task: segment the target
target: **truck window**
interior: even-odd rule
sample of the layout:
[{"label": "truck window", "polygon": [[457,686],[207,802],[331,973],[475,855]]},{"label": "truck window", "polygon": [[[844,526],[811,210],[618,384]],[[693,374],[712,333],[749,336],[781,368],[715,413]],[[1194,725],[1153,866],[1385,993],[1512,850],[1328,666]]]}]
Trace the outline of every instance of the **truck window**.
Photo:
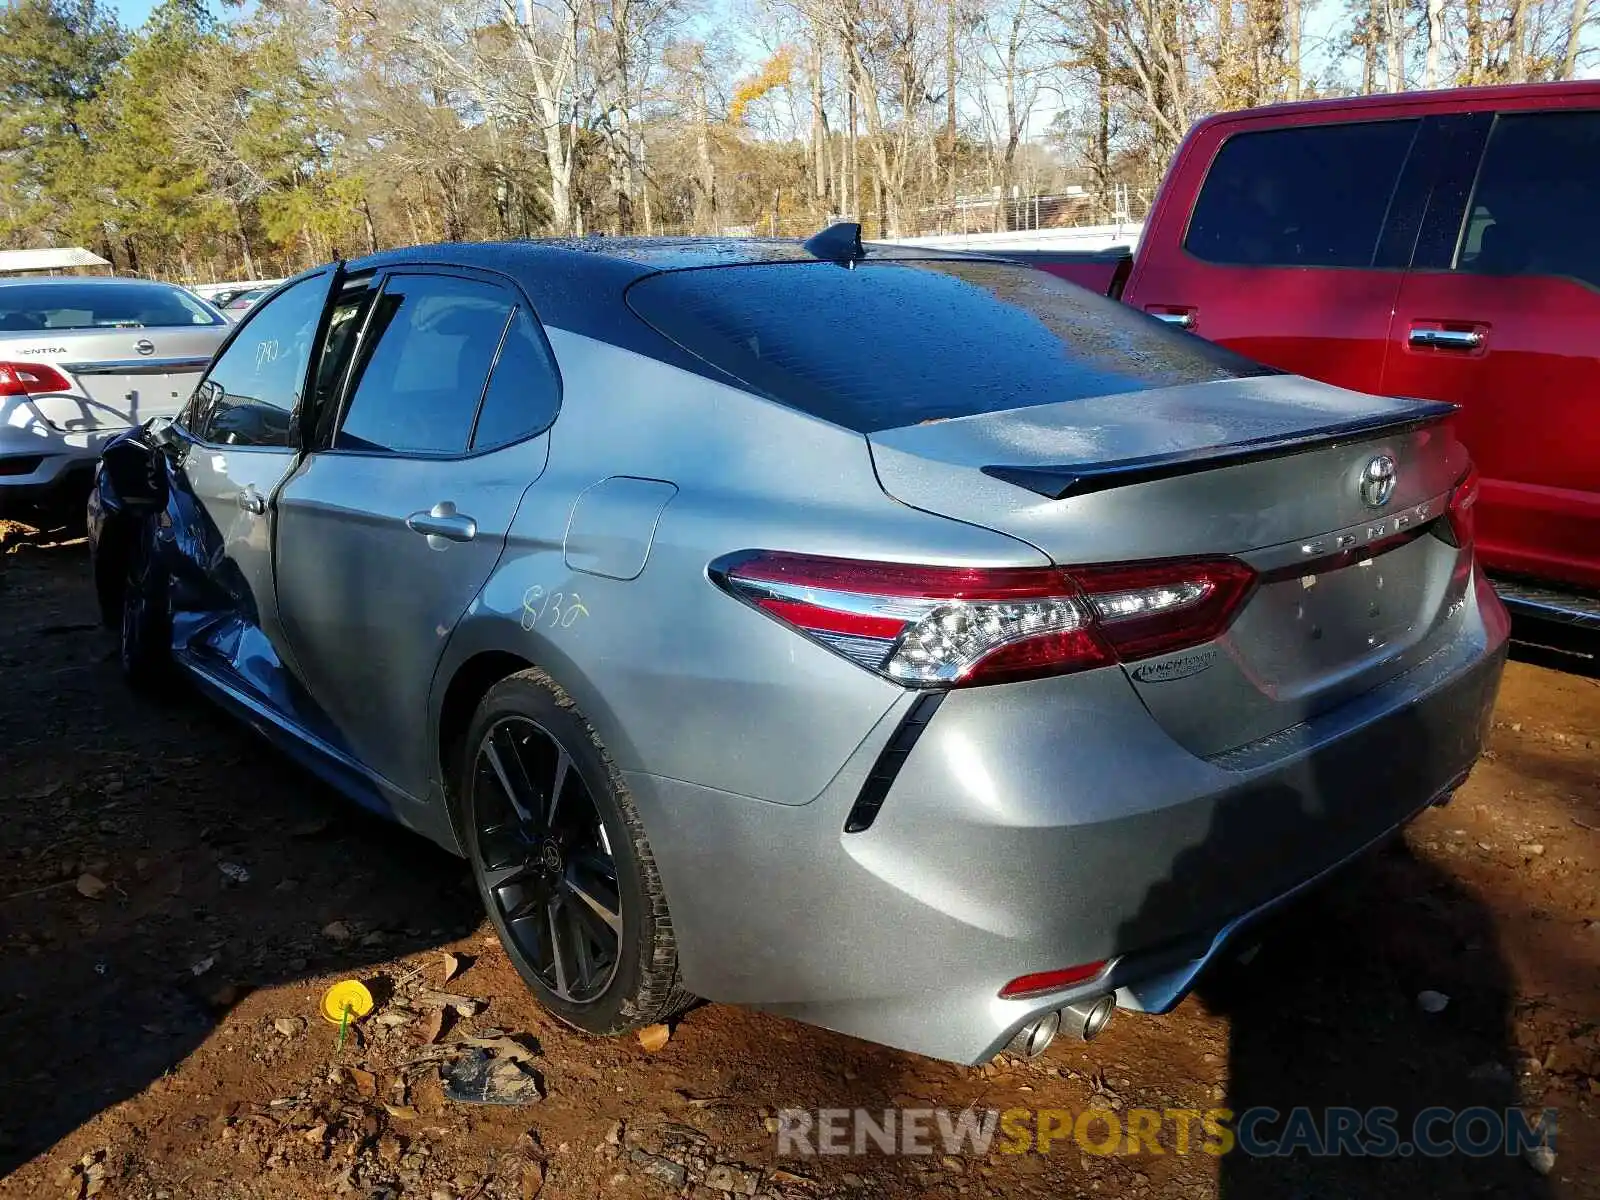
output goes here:
[{"label": "truck window", "polygon": [[1493,126],[1455,259],[1455,269],[1476,274],[1567,276],[1600,288],[1600,228],[1593,217],[1600,203],[1600,112],[1553,112],[1502,115]]},{"label": "truck window", "polygon": [[1238,134],[1225,141],[1208,171],[1191,218],[1184,248],[1203,261],[1228,265],[1367,268],[1372,265],[1393,192],[1420,122],[1416,119],[1294,127]]}]

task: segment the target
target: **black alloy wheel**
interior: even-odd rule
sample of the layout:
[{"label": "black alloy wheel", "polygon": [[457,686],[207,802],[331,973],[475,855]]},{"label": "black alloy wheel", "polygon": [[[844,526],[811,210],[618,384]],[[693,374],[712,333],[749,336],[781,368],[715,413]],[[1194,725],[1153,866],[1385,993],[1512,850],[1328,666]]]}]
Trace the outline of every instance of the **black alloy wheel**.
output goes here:
[{"label": "black alloy wheel", "polygon": [[677,944],[660,875],[634,799],[595,733],[569,696],[545,674],[531,667],[499,681],[484,695],[460,745],[454,789],[461,839],[490,918],[511,962],[547,1010],[568,1024],[591,1034],[614,1035],[672,1018],[696,1000],[679,981]]},{"label": "black alloy wheel", "polygon": [[621,957],[623,909],[609,837],[582,772],[557,738],[530,717],[510,715],[492,725],[478,745],[474,769],[474,818],[482,885],[511,939],[552,996],[573,1006],[591,1003],[604,994],[616,974]]}]

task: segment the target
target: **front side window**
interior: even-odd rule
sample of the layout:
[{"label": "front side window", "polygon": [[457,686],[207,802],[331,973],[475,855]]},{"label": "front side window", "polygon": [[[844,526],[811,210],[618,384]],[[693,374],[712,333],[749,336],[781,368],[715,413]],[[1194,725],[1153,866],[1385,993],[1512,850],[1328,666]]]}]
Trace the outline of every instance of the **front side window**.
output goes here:
[{"label": "front side window", "polygon": [[255,312],[214,364],[197,391],[184,423],[196,437],[208,443],[248,446],[283,447],[291,445],[291,419],[304,384],[312,346],[327,290],[327,276],[315,276],[293,284]]},{"label": "front side window", "polygon": [[1372,265],[1395,189],[1419,124],[1416,120],[1292,127],[1238,134],[1224,142],[1207,174],[1193,212],[1184,245],[1188,252],[1203,261],[1224,265],[1367,268]]},{"label": "front side window", "polygon": [[511,295],[496,285],[454,276],[399,273],[385,280],[368,321],[361,358],[355,371],[345,417],[333,443],[340,450],[454,456],[466,452],[479,404],[514,305]]},{"label": "front side window", "polygon": [[1596,196],[1600,194],[1600,112],[1551,112],[1504,115],[1497,119],[1490,136],[1455,261],[1455,269],[1476,274],[1567,276],[1600,288],[1600,230],[1595,219]]}]

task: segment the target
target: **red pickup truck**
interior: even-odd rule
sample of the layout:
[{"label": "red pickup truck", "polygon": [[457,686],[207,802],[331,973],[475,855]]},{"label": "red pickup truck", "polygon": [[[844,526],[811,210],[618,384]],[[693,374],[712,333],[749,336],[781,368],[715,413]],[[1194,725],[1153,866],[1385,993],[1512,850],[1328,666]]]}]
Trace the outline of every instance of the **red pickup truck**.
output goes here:
[{"label": "red pickup truck", "polygon": [[1600,631],[1600,82],[1467,89],[1301,103],[1219,115],[1197,124],[1178,150],[1135,253],[1007,253],[1274,366],[1359,390],[1448,401],[1460,406],[1454,420],[1483,477],[1476,533],[1480,555],[1512,609]]}]

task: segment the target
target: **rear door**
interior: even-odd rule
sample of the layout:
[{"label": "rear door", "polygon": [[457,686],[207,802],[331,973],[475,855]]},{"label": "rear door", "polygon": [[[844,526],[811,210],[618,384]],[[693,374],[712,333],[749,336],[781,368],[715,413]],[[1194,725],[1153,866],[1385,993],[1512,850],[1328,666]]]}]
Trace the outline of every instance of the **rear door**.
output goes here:
[{"label": "rear door", "polygon": [[[520,292],[496,276],[442,269],[401,269],[383,275],[367,295],[337,301],[330,324],[331,367],[318,373],[339,405],[322,405],[312,450],[278,495],[276,591],[285,629],[303,680],[349,753],[391,784],[417,798],[426,795],[430,770],[421,729],[433,673],[452,630],[494,568],[523,493],[545,467],[547,430],[559,406],[559,377],[537,321]],[[350,344],[348,381],[339,380],[338,331],[354,322],[361,328]]]},{"label": "rear door", "polygon": [[1600,111],[1543,110],[1480,115],[1430,202],[1414,262],[1400,289],[1383,386],[1387,392],[1449,401],[1462,407],[1455,424],[1483,476],[1477,531],[1478,554],[1491,568],[1600,589],[1600,222]]},{"label": "rear door", "polygon": [[1191,212],[1174,205],[1159,206],[1159,223],[1146,230],[1126,295],[1136,307],[1272,366],[1362,391],[1378,391],[1394,302],[1410,246],[1404,230],[1412,189],[1400,186],[1423,124],[1415,116],[1361,121],[1260,128],[1247,123],[1221,122],[1201,128],[1182,154],[1166,187],[1173,195],[1196,196]]}]

